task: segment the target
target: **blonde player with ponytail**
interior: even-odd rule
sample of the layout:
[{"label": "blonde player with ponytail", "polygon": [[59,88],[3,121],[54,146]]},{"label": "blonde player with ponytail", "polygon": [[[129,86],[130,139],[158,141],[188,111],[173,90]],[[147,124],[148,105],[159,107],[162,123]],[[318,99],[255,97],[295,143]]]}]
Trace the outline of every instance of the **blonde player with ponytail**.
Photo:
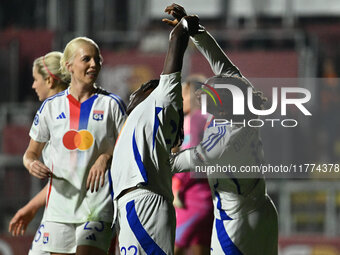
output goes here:
[{"label": "blonde player with ponytail", "polygon": [[[61,74],[60,65],[60,61],[63,53],[57,51],[53,51],[34,60],[32,71],[34,81],[31,87],[35,90],[40,102],[64,90],[68,87],[68,83],[69,77]],[[41,191],[24,206],[18,210],[9,223],[9,231],[14,236],[23,235],[25,232],[28,225],[35,216],[39,209],[45,205],[45,201],[47,190],[47,184]],[[50,253],[41,251],[42,239],[42,232],[45,225],[44,216],[34,238],[28,255],[45,255]],[[47,149],[48,144],[46,144],[43,152],[43,158],[44,162],[47,162],[47,155],[44,153]]]}]

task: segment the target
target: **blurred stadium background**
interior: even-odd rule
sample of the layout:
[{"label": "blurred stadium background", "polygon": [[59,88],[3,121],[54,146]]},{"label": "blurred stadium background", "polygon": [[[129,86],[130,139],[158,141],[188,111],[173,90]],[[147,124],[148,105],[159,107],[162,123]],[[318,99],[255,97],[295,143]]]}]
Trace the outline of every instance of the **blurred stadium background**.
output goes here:
[{"label": "blurred stadium background", "polygon": [[[142,83],[160,74],[167,47],[169,28],[160,21],[165,7],[174,1],[160,0],[30,0],[1,0],[0,7],[0,179],[0,255],[26,254],[42,214],[31,223],[25,237],[12,238],[7,231],[9,221],[16,211],[38,192],[45,183],[32,178],[22,165],[22,156],[29,142],[28,132],[39,103],[32,87],[32,63],[34,59],[52,50],[61,50],[70,39],[77,36],[87,36],[95,40],[101,48],[104,59],[104,64],[98,83],[106,89],[119,95],[126,101],[130,93]],[[340,0],[177,0],[191,14],[198,14],[202,22],[218,41],[245,76],[252,78],[319,78],[309,88],[312,92],[311,106],[313,115],[312,119],[302,121],[296,129],[264,128],[263,133],[267,158],[270,163],[340,163],[340,86],[338,78],[340,69]],[[278,208],[280,229],[280,255],[340,255],[340,187],[338,178],[335,173],[327,179],[308,174],[298,178],[288,177],[268,180],[268,191]],[[193,73],[202,73],[208,76],[212,75],[209,67],[197,51],[191,46],[186,54],[183,77]]]}]

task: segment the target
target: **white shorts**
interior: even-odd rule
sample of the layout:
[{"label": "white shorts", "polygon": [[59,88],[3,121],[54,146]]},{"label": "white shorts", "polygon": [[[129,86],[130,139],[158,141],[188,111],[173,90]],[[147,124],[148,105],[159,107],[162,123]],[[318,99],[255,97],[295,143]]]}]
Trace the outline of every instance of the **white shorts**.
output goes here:
[{"label": "white shorts", "polygon": [[276,209],[269,197],[266,197],[262,206],[249,214],[236,219],[226,220],[214,219],[214,223],[211,244],[211,254],[214,255],[226,254],[235,255],[247,254],[258,255],[278,255],[278,222]]},{"label": "white shorts", "polygon": [[118,241],[121,254],[146,254],[171,255],[174,253],[174,249],[176,222],[175,210],[172,204],[164,199],[164,197],[144,189],[138,188],[138,189],[131,191],[118,199],[118,218],[119,232]]},{"label": "white shorts", "polygon": [[67,223],[62,223],[46,221],[44,230],[42,233],[42,250],[47,252],[62,253],[75,253],[77,246],[83,245],[95,247],[107,251],[110,246],[110,242],[112,237],[111,223],[106,223],[102,221],[96,222],[88,222],[79,224]]},{"label": "white shorts", "polygon": [[43,235],[45,227],[45,223],[46,222],[42,221],[36,233],[32,242],[32,245],[29,251],[28,255],[51,255],[49,254],[51,253],[42,251],[43,239]]}]

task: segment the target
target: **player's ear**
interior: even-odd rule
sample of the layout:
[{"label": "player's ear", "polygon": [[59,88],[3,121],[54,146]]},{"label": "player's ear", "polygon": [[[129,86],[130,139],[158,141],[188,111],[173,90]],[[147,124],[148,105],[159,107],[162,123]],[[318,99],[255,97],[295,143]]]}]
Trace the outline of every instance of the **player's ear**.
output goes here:
[{"label": "player's ear", "polygon": [[50,77],[46,78],[46,83],[49,89],[51,89],[53,87],[55,80],[54,81],[53,77],[49,76]]},{"label": "player's ear", "polygon": [[73,70],[72,63],[68,62],[66,62],[66,67],[69,72],[69,73],[73,73]]}]

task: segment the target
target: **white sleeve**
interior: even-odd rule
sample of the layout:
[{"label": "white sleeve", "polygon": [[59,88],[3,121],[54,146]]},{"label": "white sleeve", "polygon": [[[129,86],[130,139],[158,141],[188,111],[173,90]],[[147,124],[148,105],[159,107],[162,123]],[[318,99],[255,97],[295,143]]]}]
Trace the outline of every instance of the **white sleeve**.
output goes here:
[{"label": "white sleeve", "polygon": [[178,173],[185,172],[189,172],[194,169],[195,165],[192,159],[191,158],[192,150],[195,148],[190,148],[171,155],[170,157],[170,161],[173,174]]},{"label": "white sleeve", "polygon": [[113,112],[113,120],[115,124],[116,136],[116,140],[125,122],[127,117],[125,105],[123,101],[118,97],[118,101],[115,101],[115,106]]},{"label": "white sleeve", "polygon": [[223,74],[228,75],[241,75],[238,69],[229,59],[221,48],[216,41],[210,34],[210,33],[204,30],[204,32],[200,33],[191,38],[196,47],[208,61],[215,75]]},{"label": "white sleeve", "polygon": [[160,75],[159,85],[157,87],[152,93],[153,97],[154,97],[156,102],[156,106],[159,106],[163,104],[175,104],[178,109],[182,108],[182,99],[181,92],[182,94],[181,83],[181,72],[177,72],[173,73],[164,75]]},{"label": "white sleeve", "polygon": [[39,109],[36,114],[34,118],[33,124],[32,124],[29,135],[34,141],[44,143],[44,142],[48,142],[50,138],[49,128],[48,127],[46,119],[46,115],[45,113],[49,112],[45,109],[48,107],[45,105],[46,106],[42,109]]}]

